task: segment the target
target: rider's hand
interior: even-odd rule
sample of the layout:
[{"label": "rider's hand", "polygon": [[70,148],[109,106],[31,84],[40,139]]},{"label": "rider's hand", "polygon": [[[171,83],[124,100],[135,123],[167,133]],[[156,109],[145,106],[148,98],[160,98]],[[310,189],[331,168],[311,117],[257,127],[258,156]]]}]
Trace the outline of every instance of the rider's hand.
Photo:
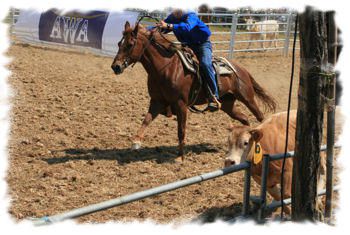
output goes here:
[{"label": "rider's hand", "polygon": [[165,23],[162,19],[158,24],[157,22],[157,26],[163,29],[166,29],[167,27],[167,23]]}]

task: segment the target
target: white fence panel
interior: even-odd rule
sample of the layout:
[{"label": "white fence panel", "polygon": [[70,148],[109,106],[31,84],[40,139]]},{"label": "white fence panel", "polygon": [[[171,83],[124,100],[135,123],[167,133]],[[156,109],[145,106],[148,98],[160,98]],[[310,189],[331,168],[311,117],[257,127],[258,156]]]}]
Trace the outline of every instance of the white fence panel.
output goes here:
[{"label": "white fence panel", "polygon": [[[286,57],[290,49],[290,42],[293,38],[295,17],[295,13],[279,14],[250,14],[228,13],[199,13],[198,16],[209,16],[212,21],[206,24],[211,28],[212,34],[213,53],[218,55],[218,53],[227,55],[231,60],[234,56],[235,52],[279,51]],[[253,18],[257,20],[267,20],[272,19],[278,21],[279,29],[277,32],[278,37],[272,40],[251,40],[249,35],[263,33],[267,32],[251,32],[246,29],[249,25],[244,20],[248,18]],[[17,9],[11,9],[8,21],[12,23],[13,28],[12,33],[18,36],[20,32],[23,40],[27,40],[34,37],[34,41],[40,42],[37,36],[37,29],[26,28],[29,21],[33,24],[37,23],[38,19],[33,11],[29,11],[25,14],[29,15],[26,20],[22,21],[19,16],[20,11]],[[99,54],[110,56],[114,56],[117,50],[116,46],[117,42],[122,32],[112,33],[115,27],[115,23],[123,20],[115,15],[111,15],[106,24],[105,36],[103,39],[104,45],[102,50],[91,49],[92,52]],[[161,12],[157,13],[151,13],[151,16],[161,19],[165,18],[167,14]],[[276,47],[262,48],[260,43],[268,44],[272,42],[280,44]],[[155,23],[143,20],[142,23],[146,25],[151,25]],[[258,46],[253,48],[248,48],[249,42]],[[137,12],[128,12],[131,14],[140,14]],[[130,22],[135,22],[136,20],[129,19]],[[68,45],[61,45],[65,47],[73,47]],[[146,13],[140,13],[141,16]],[[32,17],[29,16],[33,13]]]}]

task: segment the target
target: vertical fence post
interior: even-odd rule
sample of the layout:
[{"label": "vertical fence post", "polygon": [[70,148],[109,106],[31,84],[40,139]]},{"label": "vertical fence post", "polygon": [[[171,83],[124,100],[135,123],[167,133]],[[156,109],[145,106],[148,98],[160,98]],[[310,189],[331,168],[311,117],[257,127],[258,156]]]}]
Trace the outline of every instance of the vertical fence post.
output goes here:
[{"label": "vertical fence post", "polygon": [[[331,222],[332,216],[332,208],[333,186],[333,163],[334,151],[335,129],[335,106],[331,105],[328,107],[327,114],[327,148],[326,171],[326,195],[325,216],[327,220],[328,218],[329,222]],[[328,87],[328,98],[333,99],[334,99],[335,95],[335,75],[334,75],[329,82]]]},{"label": "vertical fence post", "polygon": [[[335,73],[334,73],[328,82],[328,99],[333,101],[328,105],[327,112],[327,149],[326,172],[326,195],[325,216],[329,223],[333,222],[332,221],[332,208],[333,186],[333,162],[334,152],[335,130],[335,108],[336,110],[335,101],[335,92],[336,77]],[[327,24],[328,57],[328,61],[332,66],[332,72],[335,72],[334,70],[337,60],[337,44],[338,40],[337,29],[335,22],[334,15],[336,13],[332,12],[326,12]]]},{"label": "vertical fence post", "polygon": [[292,20],[293,16],[292,13],[289,13],[287,21],[287,26],[285,36],[284,49],[283,54],[284,56],[288,56],[290,40],[290,36],[291,26],[293,21]]},{"label": "vertical fence post", "polygon": [[269,162],[270,156],[267,154],[266,153],[263,157],[262,169],[261,184],[260,203],[260,207],[258,213],[258,222],[261,223],[264,221],[266,204],[266,200],[267,192],[266,194],[267,182],[267,178],[269,167]]},{"label": "vertical fence post", "polygon": [[244,184],[243,200],[243,204],[242,215],[243,217],[247,217],[249,212],[250,195],[251,177],[251,162],[249,161],[246,162],[249,164],[249,167],[245,169]]},{"label": "vertical fence post", "polygon": [[327,30],[325,13],[308,6],[299,18],[300,42],[300,73],[299,84],[298,101],[297,122],[295,146],[295,155],[293,159],[292,199],[292,221],[302,221],[307,220],[316,222],[319,217],[318,209],[316,204],[317,188],[317,173],[319,172],[320,150],[320,146],[323,134],[323,130],[324,108],[326,92],[325,86],[326,82],[324,75],[328,59],[327,41],[322,39],[327,39]]},{"label": "vertical fence post", "polygon": [[236,13],[232,15],[231,33],[230,43],[229,54],[229,59],[233,59],[234,47],[235,42],[235,38],[237,26],[238,17],[237,13]]},{"label": "vertical fence post", "polygon": [[13,27],[15,23],[15,18],[14,20],[15,16],[14,17],[15,13],[15,9],[14,8],[10,8],[10,15],[9,13],[10,17],[10,35],[12,35],[13,29]]}]

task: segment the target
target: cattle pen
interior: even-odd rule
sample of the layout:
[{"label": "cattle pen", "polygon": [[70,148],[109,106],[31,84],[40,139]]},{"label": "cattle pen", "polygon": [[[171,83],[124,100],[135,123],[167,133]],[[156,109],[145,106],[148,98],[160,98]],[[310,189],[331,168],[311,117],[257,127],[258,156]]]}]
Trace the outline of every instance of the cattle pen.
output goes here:
[{"label": "cattle pen", "polygon": [[[211,41],[214,46],[213,54],[214,53],[227,55],[231,60],[234,56],[234,53],[239,52],[277,51],[282,51],[283,56],[287,56],[289,51],[291,50],[290,45],[290,41],[292,40],[293,30],[295,26],[295,19],[296,15],[295,13],[275,14],[253,14],[231,13],[200,13],[197,15],[215,18],[217,22],[211,22],[205,23],[210,27],[212,32]],[[267,31],[255,32],[250,32],[246,27],[253,25],[243,21],[242,23],[240,19],[245,19],[247,18],[252,18],[262,20],[277,20],[279,29],[274,33],[277,33],[277,37],[271,40],[263,40],[259,39],[252,40],[249,38],[251,35],[272,33]],[[277,44],[277,47],[271,47],[265,48],[259,47],[251,48],[247,48],[246,44],[251,43],[265,43],[267,42],[273,42]],[[161,19],[165,17],[165,14],[156,14],[155,17]],[[147,25],[152,24],[152,23],[146,21],[142,22]]]},{"label": "cattle pen", "polygon": [[[244,170],[245,172],[244,179],[243,202],[243,206],[241,218],[247,218],[249,214],[251,199],[258,207],[258,223],[264,222],[266,209],[272,210],[282,205],[282,202],[273,202],[270,204],[266,204],[266,188],[268,165],[270,161],[281,160],[284,156],[284,154],[275,154],[273,155],[264,155],[263,162],[263,169],[261,183],[261,192],[259,197],[250,197],[251,174],[250,172],[252,163],[249,160],[242,163],[197,176],[163,185],[117,198],[73,210],[55,215],[42,217],[43,218],[31,218],[34,224],[38,226],[59,222],[104,210],[122,205],[143,199],[188,186],[204,181],[209,180],[229,174]],[[291,151],[292,152],[287,152],[286,157],[293,157],[295,152]],[[290,199],[284,199],[283,204],[290,204]],[[325,190],[318,192],[318,196],[325,195]],[[321,146],[321,151],[326,151],[327,149],[326,145]],[[335,144],[334,148],[340,148],[340,145]],[[334,187],[334,191],[338,191],[338,187]],[[233,218],[234,220],[238,218]]]},{"label": "cattle pen", "polygon": [[[165,158],[172,158],[174,150],[168,138],[161,143],[155,138],[143,151],[135,153],[127,150],[126,143],[130,133],[133,129],[129,123],[140,121],[134,116],[141,116],[137,105],[144,106],[144,97],[140,95],[143,91],[139,81],[144,74],[138,75],[137,65],[128,78],[134,84],[138,84],[137,89],[128,87],[127,79],[121,79],[115,83],[106,71],[105,65],[108,58],[93,57],[83,55],[89,59],[88,63],[92,63],[97,66],[91,66],[88,72],[90,76],[86,76],[86,61],[82,69],[77,61],[81,59],[77,54],[71,55],[66,52],[60,54],[65,55],[63,61],[67,61],[74,66],[74,73],[63,73],[59,63],[50,68],[55,75],[51,77],[56,78],[56,74],[63,74],[60,79],[45,79],[48,83],[49,94],[41,95],[40,91],[47,92],[45,88],[35,89],[31,85],[35,85],[42,78],[35,73],[35,67],[30,63],[21,64],[20,68],[25,68],[29,64],[33,69],[32,76],[24,76],[18,68],[15,79],[10,80],[14,84],[28,83],[24,88],[36,94],[29,93],[32,98],[27,101],[23,111],[28,112],[26,108],[32,101],[36,106],[28,115],[28,125],[40,123],[36,130],[41,130],[32,137],[32,131],[27,140],[25,134],[16,139],[12,146],[18,143],[20,147],[27,146],[28,150],[20,149],[17,154],[26,156],[20,160],[26,161],[22,170],[23,164],[21,164],[21,172],[25,174],[25,179],[31,179],[30,184],[24,179],[25,187],[17,186],[21,191],[38,198],[22,198],[14,202],[11,211],[17,218],[34,218],[35,225],[44,225],[82,216],[115,207],[128,203],[140,201],[129,205],[131,207],[138,203],[144,207],[148,207],[147,202],[139,200],[192,185],[196,184],[201,188],[198,197],[196,188],[192,197],[210,198],[210,194],[206,194],[201,181],[211,181],[206,184],[217,184],[211,189],[216,199],[222,185],[213,179],[236,172],[245,172],[244,181],[238,185],[234,178],[225,181],[238,186],[243,186],[243,199],[231,195],[237,195],[233,188],[229,188],[232,194],[226,190],[221,192],[228,197],[223,197],[226,203],[239,204],[239,211],[242,216],[230,216],[236,218],[249,218],[251,210],[250,202],[254,203],[259,210],[258,221],[264,223],[267,210],[281,206],[281,202],[266,203],[266,187],[259,188],[260,195],[250,183],[250,162],[245,162],[236,166],[213,171],[222,165],[218,164],[208,169],[208,162],[214,160],[215,154],[212,155],[210,146],[219,142],[213,142],[213,136],[209,136],[211,140],[201,139],[201,143],[190,139],[189,152],[189,162],[200,164],[200,171],[196,171],[191,163],[192,170],[188,167],[181,169],[175,164],[162,164],[162,174],[154,174],[150,181],[155,184],[145,186],[142,181],[143,176],[148,177],[148,168],[167,161]],[[278,79],[278,88],[271,89],[272,92],[282,92],[278,96],[285,95],[280,87],[281,78],[288,77],[284,74],[280,74],[270,68],[275,67],[282,68],[286,63],[287,58],[282,58],[278,53],[288,55],[290,38],[281,38],[290,34],[293,27],[293,13],[287,14],[291,16],[280,24],[278,43],[284,45],[277,48],[262,48],[246,49],[243,44],[251,42],[246,38],[253,33],[244,29],[248,24],[239,22],[241,18],[246,15],[238,14],[216,14],[217,19],[224,17],[226,21],[214,20],[208,24],[212,29],[214,54],[227,54],[230,58],[245,54],[241,60],[250,62],[254,75],[262,72],[260,80],[272,85],[269,81],[270,76],[265,76],[272,74]],[[215,130],[216,139],[222,141],[222,136],[216,133],[217,127],[209,128],[206,122],[194,117],[192,123],[194,136],[203,136],[207,133],[211,133]],[[16,49],[12,54],[18,50],[40,51],[40,56],[25,53],[31,55],[34,63],[51,61],[43,56],[52,54],[53,50],[44,50],[14,43],[13,47]],[[47,125],[41,120],[50,117],[55,117],[45,113],[47,103],[45,101],[52,101],[47,110],[57,115],[51,110],[57,107],[58,111],[56,125]],[[136,179],[137,188],[128,185],[120,187],[119,183],[130,182],[126,179],[134,169],[138,170],[140,179]],[[182,191],[178,190],[176,199],[170,199],[173,195],[166,199],[152,201],[152,203],[169,211],[169,207],[164,207],[162,203],[167,204],[173,200],[178,202]],[[278,63],[265,65],[258,63],[259,59],[270,62],[271,58],[267,59],[258,52],[266,49],[266,54],[270,53]],[[93,114],[103,114],[103,126],[100,121],[90,125],[88,121],[83,119],[83,115],[90,116],[89,120],[96,121],[89,115]],[[72,100],[78,105],[82,105],[82,101],[85,97],[86,107],[73,109],[68,108],[70,95],[74,96]],[[68,83],[64,88],[56,89],[54,81],[62,82],[66,76],[71,81],[75,79],[74,83]],[[21,204],[21,214],[17,212],[15,206],[19,205],[18,201],[34,204],[35,208]],[[272,14],[254,14],[262,20],[278,17]],[[9,179],[17,184],[18,178],[17,172],[11,171]],[[268,162],[274,160],[279,156],[264,156],[265,166],[268,167]],[[164,136],[169,135],[161,125],[159,132],[151,135],[155,137],[160,134]],[[104,102],[101,103],[95,102],[93,104],[86,98],[91,90],[90,96]],[[126,100],[126,97],[134,97],[129,92],[139,95],[141,99],[141,105],[139,100]],[[115,167],[109,162],[103,166],[101,162],[95,160],[116,160]],[[95,191],[108,192],[105,196],[110,198],[101,199],[101,195],[95,195]],[[194,156],[202,151],[206,158],[194,160]],[[208,207],[200,207],[198,213],[206,209],[205,213],[210,212],[214,208],[211,204],[211,208],[207,210]],[[55,208],[54,203],[56,199],[66,201]],[[83,205],[77,204],[74,200],[77,196],[82,198]],[[128,123],[128,125],[111,128],[117,122],[122,123]],[[114,219],[118,218],[113,210],[109,210],[110,217]],[[66,123],[70,123],[72,127],[67,127],[59,122],[60,118]],[[12,24],[16,22],[15,17],[18,12],[12,12]],[[84,128],[79,128],[80,122],[90,130],[86,133]],[[142,211],[133,218],[145,218]],[[74,77],[74,74],[83,78],[81,84],[75,82],[80,79]],[[99,96],[99,92],[109,97],[104,100]],[[209,132],[201,132],[197,131],[204,126]],[[119,178],[117,184],[110,183],[111,179]],[[49,187],[45,184],[51,184],[54,194],[50,194]],[[68,212],[55,215],[55,214],[73,208],[78,208]],[[79,123],[75,121],[75,114],[83,114],[78,118]],[[109,80],[100,83],[101,75]],[[143,209],[130,209],[127,213],[139,211]],[[219,146],[213,150],[219,152],[224,149]],[[116,101],[111,94],[119,93]],[[36,164],[43,168],[36,169],[31,166]],[[85,170],[93,173],[93,177],[89,178],[90,174],[86,174]],[[32,182],[38,182],[42,182],[32,188]],[[103,212],[93,216],[103,218]],[[190,177],[187,172],[191,172],[198,176]],[[122,110],[119,118],[119,113],[111,115],[117,110]],[[119,142],[123,141],[122,144],[115,144],[115,136]],[[260,196],[256,197],[250,197],[251,192]],[[14,192],[10,192],[16,198],[21,198]],[[290,203],[291,199],[285,199],[284,204]],[[34,176],[29,176],[27,172],[35,172]],[[83,189],[84,194],[79,194],[78,189]],[[166,121],[166,126],[173,126],[170,122]],[[78,72],[84,70],[84,77]],[[179,213],[186,213],[183,207]],[[286,157],[291,157],[293,153],[288,153]],[[56,197],[48,197],[48,195],[59,195]],[[272,55],[271,51],[276,51],[276,55]],[[96,76],[92,76],[94,70],[96,70]],[[172,178],[166,176],[169,171]],[[101,182],[108,182],[105,187]],[[119,81],[121,89],[116,86]],[[200,176],[201,172],[209,172]],[[192,208],[191,203],[185,205]],[[160,182],[156,177],[163,178]],[[97,201],[104,201],[100,203],[93,204]],[[111,103],[111,109],[106,111]],[[147,160],[152,160],[152,166]],[[152,168],[152,173],[158,169]],[[110,176],[104,173],[110,171]],[[94,182],[91,178],[99,179]],[[122,93],[127,89],[129,93]],[[94,141],[88,142],[90,137]],[[82,166],[79,171],[77,165]],[[79,183],[84,180],[85,185]],[[67,91],[71,91],[66,94],[62,91]],[[255,51],[259,53],[246,53]],[[254,56],[258,57],[253,59],[249,58]],[[236,22],[236,27],[231,26]],[[45,63],[40,67],[45,68]],[[182,171],[182,175],[176,172]],[[85,198],[91,198],[90,202]],[[71,57],[75,59],[72,63]],[[55,68],[61,69],[57,72]],[[105,132],[104,126],[108,128]],[[14,151],[10,153],[15,156]],[[263,40],[264,43],[270,40]],[[114,89],[109,89],[110,85]],[[60,101],[64,105],[59,105]],[[45,132],[45,136],[40,135]],[[216,158],[216,163],[220,160]],[[127,162],[128,167],[124,167]],[[119,198],[107,200],[115,197]],[[236,200],[226,200],[227,198]],[[82,220],[90,217],[86,216]],[[137,192],[132,194],[128,192]],[[128,214],[122,216],[130,216]],[[86,207],[84,205],[91,205]]]}]

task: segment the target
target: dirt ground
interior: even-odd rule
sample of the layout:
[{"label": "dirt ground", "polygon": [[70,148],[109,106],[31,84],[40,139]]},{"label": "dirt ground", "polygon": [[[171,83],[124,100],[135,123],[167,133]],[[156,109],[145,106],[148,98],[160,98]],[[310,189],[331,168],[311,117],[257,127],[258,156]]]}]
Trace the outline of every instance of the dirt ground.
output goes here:
[{"label": "dirt ground", "polygon": [[[110,199],[222,168],[226,149],[227,127],[233,121],[223,112],[202,115],[190,113],[187,130],[187,141],[185,162],[181,164],[174,161],[177,151],[177,131],[175,118],[158,117],[149,127],[141,151],[130,151],[131,138],[140,125],[148,107],[149,100],[146,83],[146,73],[140,64],[128,69],[121,76],[116,77],[110,68],[112,58],[96,56],[88,53],[77,53],[16,43],[9,48],[8,55],[14,59],[8,67],[12,72],[9,82],[13,90],[11,119],[12,121],[9,148],[9,165],[7,179],[11,200],[10,214],[17,219],[50,215]],[[242,209],[243,172],[240,172],[118,207],[79,218],[79,222],[93,222],[122,221],[152,219],[159,223],[165,223],[176,220],[200,220],[208,222],[218,218],[223,219],[238,215]],[[291,57],[283,57],[279,51],[269,53],[245,53],[235,57],[278,102],[278,111],[286,111],[291,67]],[[237,103],[248,116],[254,126],[257,122],[253,116],[242,104]],[[292,107],[296,108],[296,93],[298,80],[295,78]],[[254,184],[252,194],[258,195],[259,188]],[[299,70],[297,60],[296,78]]]}]

